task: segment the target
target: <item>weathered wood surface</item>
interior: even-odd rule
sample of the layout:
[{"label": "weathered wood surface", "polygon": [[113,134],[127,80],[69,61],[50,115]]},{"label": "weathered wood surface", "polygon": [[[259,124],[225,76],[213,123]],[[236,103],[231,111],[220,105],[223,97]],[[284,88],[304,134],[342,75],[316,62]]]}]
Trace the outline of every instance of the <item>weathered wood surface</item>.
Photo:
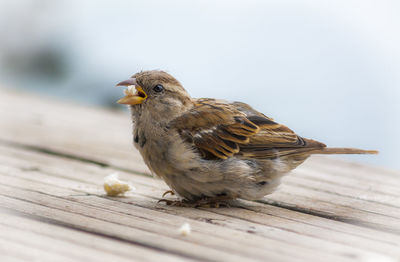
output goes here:
[{"label": "weathered wood surface", "polygon": [[[172,207],[156,203],[160,196],[167,188],[163,182],[152,176],[131,144],[131,126],[128,114],[64,103],[0,89],[0,261],[358,261],[397,261],[400,257],[400,172],[385,170],[323,157],[313,157],[284,180],[283,185],[273,194],[258,202],[240,201],[232,208],[201,208],[197,209]],[[113,172],[119,172],[123,179],[131,181],[138,189],[128,197],[106,197],[102,189],[103,178]],[[179,235],[178,228],[186,221],[193,227],[193,233],[186,237]]]}]

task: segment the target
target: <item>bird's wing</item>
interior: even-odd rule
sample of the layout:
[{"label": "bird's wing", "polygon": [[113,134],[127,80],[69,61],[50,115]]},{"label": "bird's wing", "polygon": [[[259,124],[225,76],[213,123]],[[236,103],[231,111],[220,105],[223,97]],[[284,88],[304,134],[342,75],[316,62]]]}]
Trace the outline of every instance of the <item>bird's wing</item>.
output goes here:
[{"label": "bird's wing", "polygon": [[197,99],[193,108],[179,117],[170,122],[170,127],[177,129],[181,136],[201,152],[204,158],[209,159],[226,159],[236,154],[242,155],[243,157],[264,158],[272,158],[290,154],[294,154],[325,146],[324,144],[311,140],[300,137],[287,127],[276,122],[255,110],[246,104],[238,102],[230,103],[224,101],[212,99]]}]

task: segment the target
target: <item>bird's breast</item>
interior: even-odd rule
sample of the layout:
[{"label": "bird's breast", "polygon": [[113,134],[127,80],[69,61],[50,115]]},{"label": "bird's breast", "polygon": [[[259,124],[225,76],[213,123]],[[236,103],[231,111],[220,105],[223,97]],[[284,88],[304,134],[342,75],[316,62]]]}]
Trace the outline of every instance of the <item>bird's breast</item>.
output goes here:
[{"label": "bird's breast", "polygon": [[144,161],[151,171],[152,171],[160,177],[163,178],[175,172],[176,174],[176,163],[171,162],[171,155],[173,151],[175,141],[172,139],[174,136],[166,130],[162,128],[156,126],[152,127],[145,127],[137,126],[134,130],[133,139],[134,145],[138,150],[143,158]]}]

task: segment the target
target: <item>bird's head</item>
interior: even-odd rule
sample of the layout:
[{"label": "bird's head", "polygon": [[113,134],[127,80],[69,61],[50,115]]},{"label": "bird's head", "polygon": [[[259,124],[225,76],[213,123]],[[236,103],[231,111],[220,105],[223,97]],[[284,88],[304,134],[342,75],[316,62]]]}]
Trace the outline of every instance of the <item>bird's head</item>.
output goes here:
[{"label": "bird's head", "polygon": [[171,75],[165,72],[156,70],[144,71],[137,73],[130,78],[117,84],[117,86],[125,86],[128,88],[124,90],[125,96],[117,101],[117,103],[130,105],[133,111],[146,114],[156,120],[163,119],[167,120],[175,116],[190,106],[191,102],[190,96],[180,83]]}]

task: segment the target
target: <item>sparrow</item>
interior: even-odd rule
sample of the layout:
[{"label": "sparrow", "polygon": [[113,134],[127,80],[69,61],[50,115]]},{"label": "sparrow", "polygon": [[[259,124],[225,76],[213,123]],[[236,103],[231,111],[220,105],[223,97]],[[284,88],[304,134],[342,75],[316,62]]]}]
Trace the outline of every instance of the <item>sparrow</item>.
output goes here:
[{"label": "sparrow", "polygon": [[145,163],[152,172],[165,181],[172,190],[165,193],[177,194],[180,198],[174,201],[163,199],[159,200],[171,205],[196,207],[210,205],[217,206],[233,199],[257,200],[274,191],[280,183],[281,178],[302,163],[312,154],[376,154],[378,151],[349,148],[329,148],[323,143],[300,136],[287,127],[261,113],[244,103],[208,98],[192,98],[177,79],[164,71],[155,70],[136,73],[130,78],[116,85],[127,87],[124,91],[125,96],[116,103],[129,105],[133,126],[133,143],[142,156]]}]

